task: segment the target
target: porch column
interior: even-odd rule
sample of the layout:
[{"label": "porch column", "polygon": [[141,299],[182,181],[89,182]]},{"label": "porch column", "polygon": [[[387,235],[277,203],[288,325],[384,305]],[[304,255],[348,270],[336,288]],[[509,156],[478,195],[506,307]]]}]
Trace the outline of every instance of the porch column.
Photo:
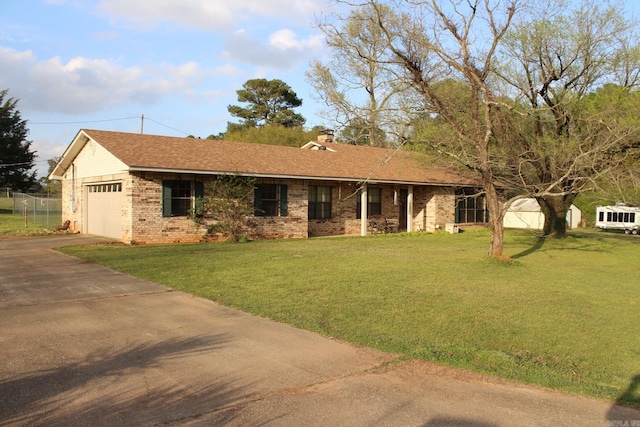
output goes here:
[{"label": "porch column", "polygon": [[361,236],[367,236],[367,228],[368,222],[367,215],[368,203],[368,199],[367,184],[364,184],[361,189],[361,208],[360,212],[361,220]]},{"label": "porch column", "polygon": [[413,230],[413,208],[414,190],[413,185],[409,185],[408,187],[407,204],[407,216],[406,220],[407,226],[407,232],[412,232]]}]

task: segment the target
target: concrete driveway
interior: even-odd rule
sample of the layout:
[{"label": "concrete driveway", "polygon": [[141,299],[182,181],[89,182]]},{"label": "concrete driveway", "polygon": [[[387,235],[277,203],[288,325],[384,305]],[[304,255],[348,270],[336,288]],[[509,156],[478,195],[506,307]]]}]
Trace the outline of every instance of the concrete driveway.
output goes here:
[{"label": "concrete driveway", "polygon": [[104,240],[85,236],[0,239],[0,426],[36,425],[121,426],[167,425],[205,426],[209,425],[340,426],[540,426],[563,425],[571,426],[640,425],[640,411],[613,406],[610,402],[549,391],[420,362],[399,360],[395,355],[362,348],[234,310],[55,252],[50,248],[71,244],[90,244]]}]

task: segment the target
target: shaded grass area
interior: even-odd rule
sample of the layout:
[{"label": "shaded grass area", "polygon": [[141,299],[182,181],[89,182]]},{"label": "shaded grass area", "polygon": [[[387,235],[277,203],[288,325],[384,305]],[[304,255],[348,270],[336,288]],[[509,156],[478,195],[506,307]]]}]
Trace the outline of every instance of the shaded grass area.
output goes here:
[{"label": "shaded grass area", "polygon": [[[541,240],[526,231],[507,231],[504,253],[514,258],[513,262],[491,260],[486,255],[490,233],[484,230],[451,235],[445,233],[384,235],[356,238],[262,241],[245,244],[207,244],[140,246],[111,245],[64,248],[60,250],[130,274],[247,311],[355,343],[422,359],[567,391],[614,399],[622,396],[633,376],[640,373],[640,335],[636,332],[640,318],[640,283],[637,265],[640,260],[640,237],[593,232],[575,232],[565,240]],[[622,403],[640,406],[640,398],[627,395]]]}]

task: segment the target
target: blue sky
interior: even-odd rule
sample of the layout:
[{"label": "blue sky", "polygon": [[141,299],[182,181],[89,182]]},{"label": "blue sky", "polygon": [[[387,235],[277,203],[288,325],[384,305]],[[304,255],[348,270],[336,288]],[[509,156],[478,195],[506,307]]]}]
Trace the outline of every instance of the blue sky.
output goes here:
[{"label": "blue sky", "polygon": [[[37,151],[37,168],[40,176],[47,173],[46,159],[61,155],[80,128],[88,128],[140,132],[141,115],[145,115],[144,132],[150,134],[205,137],[225,131],[227,121],[236,121],[227,112],[227,105],[237,103],[237,91],[248,78],[282,79],[304,100],[298,111],[307,119],[307,126],[334,126],[323,121],[316,113],[324,107],[311,98],[312,91],[304,77],[311,61],[327,55],[323,36],[315,26],[316,17],[335,12],[333,0],[0,0],[0,89],[9,89],[9,96],[19,100],[18,108],[28,123],[33,149]],[[628,15],[635,14],[636,0],[621,0]]]},{"label": "blue sky", "polygon": [[202,138],[225,130],[227,121],[236,121],[227,112],[227,105],[237,103],[237,91],[246,80],[254,78],[282,79],[303,99],[303,106],[298,110],[307,120],[307,126],[326,125],[315,114],[321,106],[312,100],[310,87],[305,83],[304,74],[312,60],[325,54],[323,36],[314,26],[316,16],[332,11],[328,0],[1,0],[0,8],[0,89],[9,89],[9,96],[17,99],[22,118],[28,120],[29,137],[38,156],[37,168],[40,175],[47,173],[46,159],[61,155],[80,128],[88,128],[140,132],[141,114],[145,114],[144,133],[179,136],[194,135]]}]

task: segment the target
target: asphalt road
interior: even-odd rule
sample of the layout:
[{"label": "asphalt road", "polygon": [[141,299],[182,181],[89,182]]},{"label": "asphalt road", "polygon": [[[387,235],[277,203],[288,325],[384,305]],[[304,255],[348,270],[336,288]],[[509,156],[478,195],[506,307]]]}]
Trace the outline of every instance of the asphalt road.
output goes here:
[{"label": "asphalt road", "polygon": [[103,240],[85,236],[61,236],[57,237],[0,239],[0,426],[144,426],[149,425],[322,426],[640,426],[640,411],[615,406],[612,402],[556,392],[417,361],[404,361],[394,355],[345,343],[225,307],[56,252],[50,248],[71,244],[89,244]]}]

